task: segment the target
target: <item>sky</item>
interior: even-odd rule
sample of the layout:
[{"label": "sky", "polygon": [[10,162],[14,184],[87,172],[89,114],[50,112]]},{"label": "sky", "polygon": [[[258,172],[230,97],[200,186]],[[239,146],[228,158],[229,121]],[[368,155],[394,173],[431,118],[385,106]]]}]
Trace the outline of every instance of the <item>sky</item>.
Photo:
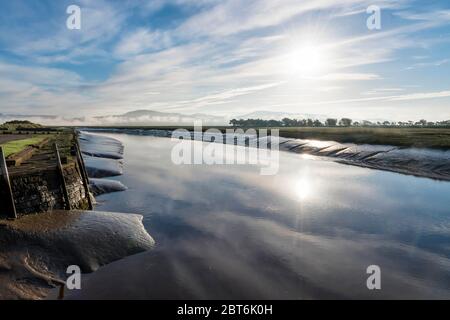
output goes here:
[{"label": "sky", "polygon": [[[399,121],[426,119],[430,121],[450,120],[450,1],[446,0],[230,0],[58,0],[16,0],[0,2],[0,114],[57,115],[71,117],[113,115],[141,109],[188,114],[198,113],[229,117],[259,111],[322,115],[358,119],[388,119]],[[68,30],[66,23],[70,16],[66,11],[71,4],[81,8],[81,30]],[[366,10],[371,4],[380,7],[380,29],[368,29],[367,20],[372,14]]]}]

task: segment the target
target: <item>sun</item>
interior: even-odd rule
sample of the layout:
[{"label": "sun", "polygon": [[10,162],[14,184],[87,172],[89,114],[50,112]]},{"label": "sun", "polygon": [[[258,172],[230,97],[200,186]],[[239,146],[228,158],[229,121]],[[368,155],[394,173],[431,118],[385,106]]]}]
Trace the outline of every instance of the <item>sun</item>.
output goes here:
[{"label": "sun", "polygon": [[301,77],[312,77],[317,76],[326,71],[328,62],[327,56],[325,51],[320,45],[313,43],[305,43],[289,49],[289,52],[285,56],[285,67],[290,75]]}]

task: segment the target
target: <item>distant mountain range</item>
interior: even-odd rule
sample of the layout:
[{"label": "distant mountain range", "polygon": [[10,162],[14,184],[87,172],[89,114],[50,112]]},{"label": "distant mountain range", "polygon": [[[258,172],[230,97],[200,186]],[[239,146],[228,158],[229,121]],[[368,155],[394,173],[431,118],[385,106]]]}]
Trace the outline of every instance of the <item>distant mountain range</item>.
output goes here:
[{"label": "distant mountain range", "polygon": [[228,125],[229,119],[224,117],[220,117],[203,114],[189,114],[189,115],[177,113],[170,113],[147,110],[136,110],[121,115],[105,116],[94,117],[96,123],[101,123],[107,125],[124,125],[147,126],[160,125],[158,126],[173,125],[192,125],[196,121],[202,120],[203,124],[214,125]]},{"label": "distant mountain range", "polygon": [[[202,120],[203,125],[216,126],[228,125],[231,119],[243,119],[282,120],[283,118],[300,119],[317,119],[324,122],[328,117],[320,114],[309,114],[291,113],[271,111],[259,111],[227,117],[215,116],[201,113],[193,114],[170,113],[147,110],[136,110],[119,115],[98,116],[92,117],[78,117],[74,118],[50,115],[30,115],[0,114],[0,123],[12,120],[28,120],[46,125],[94,126],[172,126],[181,125],[179,126],[193,125],[194,121]],[[382,119],[367,119],[371,121],[385,121]],[[353,119],[359,121],[362,119]]]},{"label": "distant mountain range", "polygon": [[6,114],[0,114],[0,122],[4,122],[16,119],[19,120],[28,120],[46,125],[59,125],[82,126],[140,126],[193,125],[194,121],[201,120],[204,125],[227,125],[230,118],[213,116],[204,114],[194,114],[188,115],[177,113],[168,113],[149,110],[136,110],[124,114],[118,115],[99,116],[91,117],[78,117],[74,118],[49,115],[28,115]]}]

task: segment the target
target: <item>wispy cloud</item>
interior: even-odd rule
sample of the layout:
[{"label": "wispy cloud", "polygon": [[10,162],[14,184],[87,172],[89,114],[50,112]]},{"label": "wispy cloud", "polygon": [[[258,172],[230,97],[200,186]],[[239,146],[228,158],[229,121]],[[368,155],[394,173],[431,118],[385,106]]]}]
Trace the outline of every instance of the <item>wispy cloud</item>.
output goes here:
[{"label": "wispy cloud", "polygon": [[171,43],[170,36],[166,33],[158,31],[153,31],[143,28],[139,28],[139,29],[129,33],[125,34],[117,45],[115,49],[115,53],[118,57],[123,58],[127,58],[130,56],[141,54],[148,50],[158,50],[170,47]]},{"label": "wispy cloud", "polygon": [[411,70],[420,68],[431,67],[439,67],[443,65],[448,64],[450,61],[450,59],[442,59],[436,61],[426,62],[413,64],[413,65],[406,68],[404,69],[409,70]]},{"label": "wispy cloud", "polygon": [[[82,9],[82,30],[73,32],[65,28],[65,5],[71,1],[49,2],[32,6],[26,0],[0,4],[7,7],[0,14],[0,26],[4,31],[0,36],[0,75],[2,111],[18,111],[31,113],[86,114],[122,113],[136,109],[175,110],[182,112],[194,111],[221,114],[251,111],[260,109],[310,113],[322,105],[321,113],[336,112],[324,106],[338,104],[344,114],[347,103],[370,107],[376,102],[387,102],[394,108],[396,102],[409,101],[419,118],[421,113],[430,112],[429,105],[420,101],[438,98],[447,102],[450,83],[444,76],[450,54],[448,35],[449,10],[436,6],[417,6],[410,0],[395,1],[382,0],[377,2],[382,9],[382,30],[369,32],[365,23],[367,16],[365,9],[374,1],[364,0],[280,0],[218,0],[94,1],[82,0],[78,2]],[[434,82],[418,76],[419,70],[424,69],[442,80]],[[404,88],[402,95],[386,96],[386,92],[395,92],[394,88]],[[313,54],[301,55],[309,47],[314,47],[319,58]],[[409,85],[421,86],[423,92],[411,92]],[[310,74],[306,72],[314,63],[320,66]],[[432,50],[438,47],[439,56]]]},{"label": "wispy cloud", "polygon": [[327,74],[319,78],[321,80],[329,80],[327,81],[334,80],[339,80],[343,81],[350,80],[354,81],[355,80],[369,80],[382,79],[379,75],[371,73],[335,73],[331,74]]},{"label": "wispy cloud", "polygon": [[355,103],[371,101],[409,101],[429,99],[444,98],[450,97],[450,89],[449,91],[431,92],[424,92],[399,95],[382,96],[362,98],[348,99],[339,100],[323,101],[314,104],[321,105],[334,104],[351,103]]}]

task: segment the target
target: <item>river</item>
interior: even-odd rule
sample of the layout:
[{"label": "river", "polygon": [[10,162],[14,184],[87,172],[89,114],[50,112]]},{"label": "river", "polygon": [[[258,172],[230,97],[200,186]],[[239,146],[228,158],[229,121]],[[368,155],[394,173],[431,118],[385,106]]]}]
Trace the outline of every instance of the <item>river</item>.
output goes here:
[{"label": "river", "polygon": [[[99,196],[96,210],[134,213],[144,215],[144,225],[156,242],[155,249],[111,264],[90,275],[86,275],[82,290],[69,294],[71,298],[150,299],[248,299],[401,298],[450,299],[450,183],[341,164],[315,157],[280,151],[280,167],[278,175],[268,176],[260,175],[260,167],[248,165],[175,165],[171,160],[171,150],[176,143],[167,138],[121,134],[103,134],[121,141],[125,146],[123,175],[113,178],[125,184],[129,190]],[[369,290],[366,283],[368,277],[367,268],[372,265],[379,266],[381,274],[381,290]],[[234,147],[244,153],[244,147]]]}]

